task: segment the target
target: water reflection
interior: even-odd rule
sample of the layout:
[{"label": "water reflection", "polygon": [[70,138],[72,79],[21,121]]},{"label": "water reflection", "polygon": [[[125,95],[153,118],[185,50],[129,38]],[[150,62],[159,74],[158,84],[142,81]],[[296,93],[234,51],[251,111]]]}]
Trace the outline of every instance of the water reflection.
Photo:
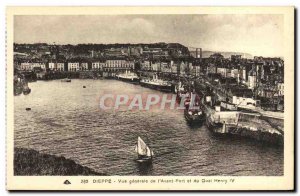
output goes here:
[{"label": "water reflection", "polygon": [[141,162],[136,162],[137,170],[138,174],[144,176],[150,175],[149,176],[153,175],[152,170],[153,172],[153,163],[151,162],[147,162],[139,163]]}]

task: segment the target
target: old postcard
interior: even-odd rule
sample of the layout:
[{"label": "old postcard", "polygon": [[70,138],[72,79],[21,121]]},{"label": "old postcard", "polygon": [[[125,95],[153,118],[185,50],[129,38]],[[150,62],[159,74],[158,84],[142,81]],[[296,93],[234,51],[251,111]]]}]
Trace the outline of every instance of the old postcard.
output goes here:
[{"label": "old postcard", "polygon": [[7,158],[7,190],[188,190],[294,190],[294,7],[7,7],[7,14]]}]

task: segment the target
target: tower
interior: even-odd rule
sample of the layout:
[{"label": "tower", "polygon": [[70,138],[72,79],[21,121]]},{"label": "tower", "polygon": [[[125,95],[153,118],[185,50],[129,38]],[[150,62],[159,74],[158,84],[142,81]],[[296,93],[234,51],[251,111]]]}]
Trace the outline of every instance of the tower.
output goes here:
[{"label": "tower", "polygon": [[202,58],[202,48],[196,48],[196,58],[201,60]]}]

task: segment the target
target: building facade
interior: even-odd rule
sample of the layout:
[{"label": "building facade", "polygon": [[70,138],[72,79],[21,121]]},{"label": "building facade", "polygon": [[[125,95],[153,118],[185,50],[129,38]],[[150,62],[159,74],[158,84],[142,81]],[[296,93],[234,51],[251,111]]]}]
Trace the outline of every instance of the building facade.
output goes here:
[{"label": "building facade", "polygon": [[80,67],[80,63],[78,62],[69,62],[68,65],[68,71],[79,71]]}]

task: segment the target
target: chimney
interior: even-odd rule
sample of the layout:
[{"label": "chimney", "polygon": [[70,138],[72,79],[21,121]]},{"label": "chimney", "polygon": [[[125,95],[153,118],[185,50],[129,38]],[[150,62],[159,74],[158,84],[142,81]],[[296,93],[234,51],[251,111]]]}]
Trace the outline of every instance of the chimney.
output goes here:
[{"label": "chimney", "polygon": [[200,63],[202,60],[202,48],[200,48]]}]

